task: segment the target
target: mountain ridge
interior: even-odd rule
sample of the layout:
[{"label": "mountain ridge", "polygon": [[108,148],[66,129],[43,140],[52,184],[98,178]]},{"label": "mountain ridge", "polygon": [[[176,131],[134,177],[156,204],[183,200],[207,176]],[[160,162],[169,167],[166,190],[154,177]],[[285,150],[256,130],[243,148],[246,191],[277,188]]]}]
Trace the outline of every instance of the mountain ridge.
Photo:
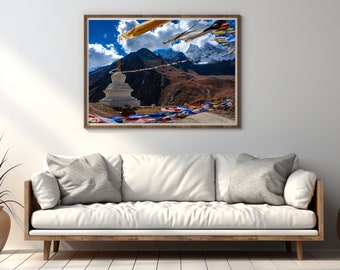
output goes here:
[{"label": "mountain ridge", "polygon": [[[145,48],[143,48],[127,55],[121,59],[121,70],[126,76],[126,81],[133,90],[131,95],[139,100],[142,106],[161,105],[181,105],[186,102],[190,103],[194,103],[226,97],[235,96],[235,81],[234,77],[235,69],[235,61],[231,60],[199,65],[195,65],[182,53],[169,51],[163,56],[156,54]],[[117,69],[117,62],[113,62],[111,65],[105,66],[89,73],[89,102],[96,102],[105,97],[104,90],[111,81],[111,76],[110,71]],[[184,63],[175,63],[183,59]]]}]

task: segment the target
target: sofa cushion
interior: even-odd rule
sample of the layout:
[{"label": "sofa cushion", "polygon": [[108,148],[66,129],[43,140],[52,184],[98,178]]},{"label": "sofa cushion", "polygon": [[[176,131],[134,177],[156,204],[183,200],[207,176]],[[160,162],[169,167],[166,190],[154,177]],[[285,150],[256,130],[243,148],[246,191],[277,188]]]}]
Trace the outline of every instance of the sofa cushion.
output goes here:
[{"label": "sofa cushion", "polygon": [[216,180],[216,200],[219,201],[225,201],[227,191],[229,187],[231,173],[235,165],[238,154],[216,154],[215,158]]},{"label": "sofa cushion", "polygon": [[34,195],[38,202],[42,210],[43,209],[49,209],[54,207],[59,203],[60,199],[60,192],[58,184],[56,178],[48,171],[42,171],[44,172],[39,172],[32,175],[31,178],[32,184],[32,188]]},{"label": "sofa cushion", "polygon": [[[237,158],[240,154],[231,154],[226,153],[222,154],[216,154],[215,158],[216,180],[216,200],[219,201],[225,201],[227,191],[229,187],[230,182],[230,178],[233,167],[234,168]],[[297,155],[294,161],[293,170],[293,171],[297,170],[300,167],[298,158]],[[255,157],[260,158],[271,158],[283,156],[281,155],[260,155]]]},{"label": "sofa cushion", "polygon": [[296,155],[294,154],[290,154],[285,156],[273,158],[257,158],[247,154],[240,154],[232,171],[229,187],[226,196],[226,202],[231,203],[243,202],[248,203],[267,203],[273,205],[280,205],[284,204],[283,194],[285,185],[287,178],[291,173]]},{"label": "sofa cushion", "polygon": [[120,183],[120,178],[115,180],[114,167],[107,162],[100,154],[94,154],[71,159],[54,156],[49,154],[46,159],[49,169],[58,181],[61,194],[61,203],[64,204],[89,203],[98,202],[121,202]]},{"label": "sofa cushion", "polygon": [[123,172],[122,193],[123,201],[162,201],[166,200],[179,201],[211,201],[215,200],[214,174],[214,160],[212,155],[208,154],[169,155],[165,155],[151,154],[147,155],[141,154],[129,155],[122,155],[123,165]]},{"label": "sofa cushion", "polygon": [[316,221],[316,217],[314,211],[308,210],[298,209],[294,207],[285,205],[281,206],[274,206],[266,204],[259,204],[255,205],[239,203],[230,205],[225,202],[184,202],[166,201],[158,202],[144,201],[140,202],[122,202],[118,204],[110,203],[84,205],[80,204],[74,205],[60,205],[50,210],[43,210],[35,211],[32,216],[32,226],[37,229],[73,229],[77,230],[82,229],[121,229],[125,230],[136,229],[170,229],[174,230],[179,229],[233,229],[237,230],[250,229],[256,230],[257,229],[309,229],[314,228]]},{"label": "sofa cushion", "polygon": [[310,202],[313,196],[315,187],[316,179],[316,174],[312,172],[300,169],[292,173],[288,178],[285,187],[284,191],[284,195],[285,203],[298,208],[307,209]]}]

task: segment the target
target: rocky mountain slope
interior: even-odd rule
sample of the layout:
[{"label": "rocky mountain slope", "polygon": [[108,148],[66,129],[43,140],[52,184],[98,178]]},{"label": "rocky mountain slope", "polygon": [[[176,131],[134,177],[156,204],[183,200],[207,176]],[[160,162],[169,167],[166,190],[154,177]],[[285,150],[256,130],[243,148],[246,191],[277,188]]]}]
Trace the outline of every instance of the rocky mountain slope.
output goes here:
[{"label": "rocky mountain slope", "polygon": [[[157,55],[147,49],[143,48],[124,57],[121,61],[121,69],[126,76],[126,81],[133,90],[132,95],[141,101],[141,106],[149,106],[181,105],[185,103],[194,103],[214,100],[227,97],[234,98],[235,81],[234,77],[235,65],[233,60],[223,61],[218,61],[203,65],[196,65],[190,61],[186,61],[186,56],[171,52],[164,56]],[[103,67],[89,73],[89,102],[96,102],[105,97],[104,90],[111,81],[111,75],[109,72],[117,68],[117,61],[110,65]],[[173,61],[184,60],[187,62],[177,64],[173,64]]]}]

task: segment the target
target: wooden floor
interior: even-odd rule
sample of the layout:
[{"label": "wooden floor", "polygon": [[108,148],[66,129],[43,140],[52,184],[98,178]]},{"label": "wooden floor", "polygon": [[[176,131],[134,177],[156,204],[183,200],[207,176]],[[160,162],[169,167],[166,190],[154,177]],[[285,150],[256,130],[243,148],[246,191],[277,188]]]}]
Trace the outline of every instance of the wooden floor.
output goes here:
[{"label": "wooden floor", "polygon": [[0,253],[0,270],[15,269],[74,269],[78,270],[85,269],[92,269],[96,270],[105,269],[132,270],[221,270],[258,270],[290,270],[301,269],[312,270],[316,269],[321,270],[335,269],[340,270],[340,251],[306,251],[304,260],[300,261],[295,259],[295,253],[277,252],[232,252],[226,251],[222,252],[204,251],[176,251],[172,252],[168,251],[86,251],[61,251],[56,254],[51,254],[51,259],[48,261],[42,261],[42,251],[38,250],[34,251],[30,250],[5,250]]}]

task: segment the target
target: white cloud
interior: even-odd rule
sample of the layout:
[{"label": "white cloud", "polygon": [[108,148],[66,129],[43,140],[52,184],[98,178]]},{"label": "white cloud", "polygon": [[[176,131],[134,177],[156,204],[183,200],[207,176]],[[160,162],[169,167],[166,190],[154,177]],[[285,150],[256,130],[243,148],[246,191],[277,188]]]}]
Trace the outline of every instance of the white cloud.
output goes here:
[{"label": "white cloud", "polygon": [[89,44],[88,47],[88,60],[89,70],[99,67],[111,64],[112,62],[116,61],[122,57],[123,56],[119,55],[115,49],[113,44],[108,44],[104,46],[101,44],[96,43],[94,44]]},{"label": "white cloud", "polygon": [[[208,26],[207,22],[201,21],[192,28],[191,28],[195,22],[194,20],[180,20],[179,23],[171,22],[165,24],[153,30],[143,34],[137,37],[127,40],[122,40],[118,41],[123,48],[127,54],[133,52],[137,51],[142,48],[147,48],[152,51],[160,49],[167,49],[171,48],[176,51],[185,52],[189,47],[191,43],[199,46],[200,48],[210,37],[206,37],[198,38],[190,42],[178,41],[173,43],[163,44],[161,43],[167,40],[171,37],[175,35],[179,34],[189,29],[192,30],[197,29],[204,28]],[[117,30],[121,34],[131,29],[135,26],[139,24],[139,22],[135,20],[122,20],[118,26]],[[206,36],[210,36],[209,34]]]},{"label": "white cloud", "polygon": [[172,48],[175,51],[181,52],[185,53],[188,49],[190,47],[190,43],[188,43],[184,41],[180,41],[179,43],[173,45]]}]

